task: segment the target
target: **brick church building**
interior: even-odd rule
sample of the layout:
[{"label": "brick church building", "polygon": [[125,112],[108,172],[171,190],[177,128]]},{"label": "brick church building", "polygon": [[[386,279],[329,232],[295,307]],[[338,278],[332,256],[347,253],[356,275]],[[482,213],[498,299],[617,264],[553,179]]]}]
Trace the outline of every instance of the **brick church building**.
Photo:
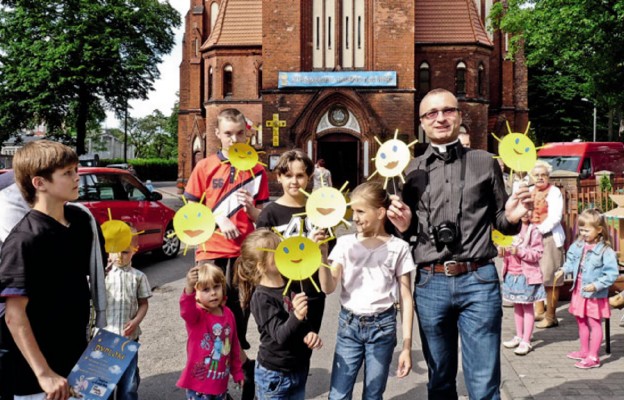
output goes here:
[{"label": "brick church building", "polygon": [[419,101],[429,89],[441,87],[456,93],[463,113],[463,129],[470,134],[473,147],[496,152],[497,144],[490,131],[500,137],[507,132],[505,121],[509,121],[514,132],[524,132],[528,121],[527,70],[520,56],[514,62],[506,60],[506,36],[500,32],[487,32],[486,17],[494,0],[190,0],[190,9],[186,15],[182,62],[180,67],[179,154],[179,182],[185,182],[197,161],[218,150],[219,143],[214,133],[217,113],[225,107],[239,108],[254,125],[251,143],[261,153],[263,162],[271,166],[284,150],[301,147],[314,160],[322,157],[333,174],[334,186],[340,187],[346,179],[352,188],[375,172],[373,158],[381,142],[393,137],[397,129],[401,140],[427,142],[418,119]]}]

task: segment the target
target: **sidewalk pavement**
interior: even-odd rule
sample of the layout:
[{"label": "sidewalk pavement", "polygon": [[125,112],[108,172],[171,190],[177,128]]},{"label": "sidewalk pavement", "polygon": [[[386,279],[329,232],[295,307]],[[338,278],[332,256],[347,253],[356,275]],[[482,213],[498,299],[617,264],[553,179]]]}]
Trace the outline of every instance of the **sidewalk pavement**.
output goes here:
[{"label": "sidewalk pavement", "polygon": [[[612,310],[611,325],[611,354],[606,354],[604,340],[601,349],[601,367],[587,370],[574,368],[575,361],[566,358],[567,353],[578,350],[579,342],[577,325],[573,316],[568,313],[568,302],[560,302],[557,312],[559,327],[547,329],[535,329],[532,344],[534,350],[525,356],[516,356],[511,349],[501,348],[502,389],[501,394],[504,400],[529,399],[622,399],[624,395],[624,370],[622,360],[624,353],[624,327],[618,326],[624,310]],[[159,336],[166,332],[174,336],[182,352],[186,336],[180,320],[170,317],[177,314],[177,298],[183,286],[183,279],[164,286],[156,291],[146,320],[158,320],[158,327],[149,328],[145,323],[141,360],[145,360],[145,353],[150,351],[149,336]],[[313,355],[311,368],[306,398],[326,398],[336,330],[335,323],[338,310],[338,293],[328,296],[322,332],[325,347]],[[413,371],[408,377],[399,380],[391,374],[385,396],[391,399],[426,398],[427,369],[422,355],[416,320],[413,335],[414,346],[413,359]],[[503,340],[508,340],[515,335],[514,312],[512,307],[504,307],[502,334]],[[174,372],[169,378],[177,377],[183,366],[183,353],[178,361],[166,357],[158,361],[169,364],[167,370]],[[252,345],[251,354],[255,354],[258,342],[257,329],[251,318],[248,333],[248,339]],[[156,188],[167,198],[179,198],[175,185]],[[460,362],[458,378],[458,389],[461,398],[467,399]],[[143,380],[149,382],[153,366],[141,364]],[[161,325],[166,319],[175,321],[176,330]],[[361,378],[354,392],[354,398],[361,398]],[[396,368],[397,346],[392,368]],[[155,397],[151,395],[143,398],[158,398],[169,399],[173,397]],[[235,391],[234,398],[240,397]]]}]

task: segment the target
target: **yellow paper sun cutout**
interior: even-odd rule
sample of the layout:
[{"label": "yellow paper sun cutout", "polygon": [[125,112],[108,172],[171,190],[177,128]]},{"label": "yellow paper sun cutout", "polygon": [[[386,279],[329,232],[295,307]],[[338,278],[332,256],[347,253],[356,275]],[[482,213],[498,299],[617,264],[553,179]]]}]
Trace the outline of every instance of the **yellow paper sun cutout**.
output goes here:
[{"label": "yellow paper sun cutout", "polygon": [[331,229],[342,222],[350,227],[350,223],[344,219],[347,209],[347,203],[342,192],[348,184],[347,180],[343,185],[340,190],[330,187],[322,187],[309,194],[303,188],[298,189],[308,197],[305,209],[305,213],[296,214],[293,216],[298,216],[307,215],[313,226],[324,229],[328,229],[330,236],[334,236]]},{"label": "yellow paper sun cutout", "polygon": [[282,240],[274,251],[273,249],[259,248],[262,250],[274,253],[274,257],[276,266],[281,275],[289,279],[283,293],[286,294],[293,280],[298,281],[309,279],[318,292],[321,291],[312,276],[321,266],[331,268],[330,266],[322,262],[322,253],[319,246],[333,239],[332,237],[318,243],[304,236],[302,227],[299,235],[286,238],[274,229],[273,230]]},{"label": "yellow paper sun cutout", "polygon": [[501,139],[492,133],[495,139],[499,141],[499,156],[494,156],[494,158],[501,158],[506,166],[510,168],[510,172],[509,176],[511,182],[514,171],[529,172],[534,166],[537,160],[537,150],[542,147],[535,147],[533,142],[527,135],[530,125],[530,121],[524,133],[512,133],[508,120],[507,125],[508,134]]},{"label": "yellow paper sun cutout", "polygon": [[505,235],[499,231],[495,229],[492,229],[491,237],[494,244],[501,247],[508,247],[512,245],[513,237],[514,236],[509,235]]},{"label": "yellow paper sun cutout", "polygon": [[199,202],[187,202],[186,198],[182,197],[185,204],[175,214],[173,220],[174,233],[169,236],[177,236],[181,242],[185,244],[184,253],[185,256],[188,246],[196,246],[200,245],[204,246],[206,241],[215,233],[216,223],[214,215],[210,209],[202,203],[205,195],[205,192]]},{"label": "yellow paper sun cutout", "polygon": [[131,227],[125,222],[121,220],[116,220],[112,218],[112,214],[109,207],[108,212],[109,220],[105,221],[101,226],[102,231],[105,241],[105,251],[108,253],[119,253],[127,249],[132,242],[132,237],[141,233],[142,232],[133,233]]},{"label": "yellow paper sun cutout", "polygon": [[223,163],[230,162],[232,166],[234,166],[236,170],[235,178],[237,178],[240,171],[249,171],[255,179],[253,168],[258,164],[265,166],[267,165],[259,161],[259,153],[265,153],[263,152],[258,152],[248,143],[235,143],[231,145],[228,151],[229,155],[229,160],[223,161]]},{"label": "yellow paper sun cutout", "polygon": [[375,136],[375,139],[380,146],[374,159],[376,169],[374,173],[369,176],[369,181],[374,175],[378,174],[386,178],[383,187],[386,189],[389,178],[399,177],[404,184],[403,172],[411,159],[411,154],[409,148],[418,142],[418,139],[406,145],[403,141],[397,139],[399,130],[397,129],[393,138],[383,143]]}]

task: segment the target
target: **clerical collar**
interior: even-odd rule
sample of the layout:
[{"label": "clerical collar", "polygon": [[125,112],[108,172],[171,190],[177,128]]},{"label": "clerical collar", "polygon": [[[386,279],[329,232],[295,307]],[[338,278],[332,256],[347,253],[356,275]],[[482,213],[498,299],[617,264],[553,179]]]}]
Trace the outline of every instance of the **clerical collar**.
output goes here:
[{"label": "clerical collar", "polygon": [[455,144],[459,142],[459,139],[456,139],[456,140],[450,143],[442,144],[438,144],[430,143],[433,148],[437,149],[439,153],[444,154],[442,153],[446,153],[448,148],[452,148]]}]

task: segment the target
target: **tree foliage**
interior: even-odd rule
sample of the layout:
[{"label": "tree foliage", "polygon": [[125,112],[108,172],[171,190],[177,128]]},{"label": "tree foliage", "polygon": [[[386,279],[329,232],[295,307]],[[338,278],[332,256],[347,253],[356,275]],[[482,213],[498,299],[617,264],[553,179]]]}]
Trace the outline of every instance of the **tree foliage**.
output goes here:
[{"label": "tree foliage", "polygon": [[587,98],[601,109],[608,109],[610,117],[621,111],[624,100],[624,0],[508,0],[495,4],[490,15],[490,20],[495,27],[512,34],[510,41],[510,54],[514,54],[520,45],[524,43],[527,65],[539,74],[539,89],[563,100],[578,102],[582,97]]},{"label": "tree foliage", "polygon": [[[165,116],[158,110],[154,110],[151,114],[144,117],[135,119],[130,117],[128,120],[128,144],[135,146],[135,158],[177,158],[177,132],[171,132],[171,117]],[[123,140],[123,132],[121,132],[121,140]]]},{"label": "tree foliage", "polygon": [[0,49],[0,140],[17,130],[44,123],[50,133],[75,137],[78,154],[83,154],[88,121],[102,120],[106,109],[112,110],[121,115],[130,99],[145,99],[159,75],[158,67],[163,55],[169,53],[174,45],[174,28],[180,25],[180,15],[168,2],[162,3],[156,0],[0,0]]}]

